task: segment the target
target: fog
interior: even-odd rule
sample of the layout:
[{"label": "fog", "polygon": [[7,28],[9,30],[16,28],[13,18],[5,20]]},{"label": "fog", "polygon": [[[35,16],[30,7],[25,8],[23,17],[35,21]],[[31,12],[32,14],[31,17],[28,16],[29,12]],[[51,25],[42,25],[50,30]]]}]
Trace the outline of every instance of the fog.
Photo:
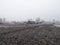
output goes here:
[{"label": "fog", "polygon": [[29,19],[33,19],[33,20],[37,18],[38,17],[44,20],[53,20],[51,19],[59,20],[60,18],[60,0],[0,0],[0,18],[6,18],[6,20],[11,21],[15,20],[18,21],[24,21]]}]

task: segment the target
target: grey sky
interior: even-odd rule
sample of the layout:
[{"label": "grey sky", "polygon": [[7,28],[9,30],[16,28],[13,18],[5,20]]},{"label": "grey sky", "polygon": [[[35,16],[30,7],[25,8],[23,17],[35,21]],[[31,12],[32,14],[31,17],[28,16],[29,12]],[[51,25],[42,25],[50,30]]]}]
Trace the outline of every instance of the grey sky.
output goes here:
[{"label": "grey sky", "polygon": [[12,20],[23,21],[31,18],[34,19],[37,17],[40,17],[41,19],[50,20],[54,19],[59,20],[60,18],[60,0],[0,0],[0,17],[4,18],[4,16],[7,20],[11,21]]}]

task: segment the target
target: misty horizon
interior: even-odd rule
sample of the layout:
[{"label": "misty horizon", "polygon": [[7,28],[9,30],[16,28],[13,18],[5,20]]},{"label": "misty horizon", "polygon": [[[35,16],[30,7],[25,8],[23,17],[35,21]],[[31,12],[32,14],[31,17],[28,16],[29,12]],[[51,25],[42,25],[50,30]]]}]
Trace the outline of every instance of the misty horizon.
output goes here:
[{"label": "misty horizon", "polygon": [[50,21],[48,20],[52,21],[54,19],[60,21],[59,18],[60,20],[60,0],[0,0],[0,18],[6,18],[7,21],[24,21],[29,19],[33,19],[34,20],[38,17],[43,20],[45,20]]}]

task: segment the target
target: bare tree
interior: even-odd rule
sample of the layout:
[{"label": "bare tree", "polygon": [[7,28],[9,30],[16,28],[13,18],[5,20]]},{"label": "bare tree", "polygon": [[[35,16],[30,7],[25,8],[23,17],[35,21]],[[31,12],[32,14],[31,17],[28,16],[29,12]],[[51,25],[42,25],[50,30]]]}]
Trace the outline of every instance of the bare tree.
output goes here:
[{"label": "bare tree", "polygon": [[35,23],[39,23],[40,22],[40,18],[38,16],[35,21],[37,22]]}]

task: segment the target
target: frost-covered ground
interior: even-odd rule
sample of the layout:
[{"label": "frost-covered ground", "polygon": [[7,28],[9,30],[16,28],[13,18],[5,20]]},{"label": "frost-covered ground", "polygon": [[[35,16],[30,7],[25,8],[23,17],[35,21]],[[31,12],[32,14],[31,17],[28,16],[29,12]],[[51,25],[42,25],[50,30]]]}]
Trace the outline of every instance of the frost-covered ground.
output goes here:
[{"label": "frost-covered ground", "polygon": [[50,25],[36,26],[26,26],[28,25],[22,27],[16,26],[18,27],[0,27],[0,45],[60,45],[60,27],[57,27]]},{"label": "frost-covered ground", "polygon": [[53,26],[60,27],[60,25],[55,25]]}]

